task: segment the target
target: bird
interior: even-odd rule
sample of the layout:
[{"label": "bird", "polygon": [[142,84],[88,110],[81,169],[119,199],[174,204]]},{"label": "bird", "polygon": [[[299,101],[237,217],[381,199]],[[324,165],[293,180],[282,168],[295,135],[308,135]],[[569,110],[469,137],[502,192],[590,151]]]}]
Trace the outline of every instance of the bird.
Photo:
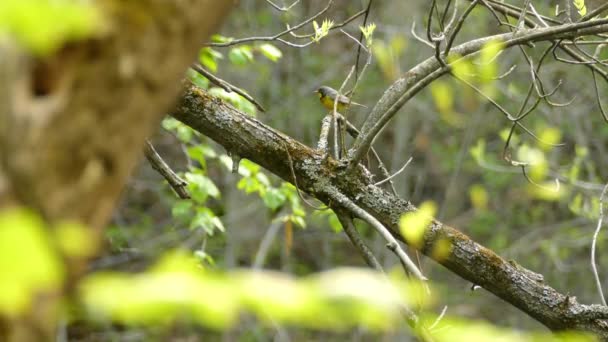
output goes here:
[{"label": "bird", "polygon": [[328,86],[321,86],[314,92],[318,94],[321,104],[330,111],[334,111],[334,103],[336,98],[338,98],[338,104],[336,109],[338,112],[342,112],[347,109],[351,105],[360,106],[366,108],[368,108],[361,104],[351,101],[348,97],[343,95],[339,95],[338,91]]}]

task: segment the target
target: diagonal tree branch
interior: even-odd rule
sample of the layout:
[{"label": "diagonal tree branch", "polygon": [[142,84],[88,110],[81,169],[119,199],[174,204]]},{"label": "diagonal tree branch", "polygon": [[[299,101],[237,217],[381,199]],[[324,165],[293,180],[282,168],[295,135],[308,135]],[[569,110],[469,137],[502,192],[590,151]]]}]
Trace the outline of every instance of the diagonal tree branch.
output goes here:
[{"label": "diagonal tree branch", "polygon": [[181,199],[189,199],[190,195],[187,189],[187,182],[180,178],[169,166],[162,158],[157,152],[154,147],[149,140],[146,140],[144,148],[144,154],[151,165],[157,172],[165,178],[170,186]]},{"label": "diagonal tree branch", "polygon": [[[331,201],[332,193],[336,189],[358,206],[372,215],[390,230],[396,238],[403,240],[399,232],[398,223],[402,214],[417,211],[416,207],[406,200],[398,197],[374,185],[371,175],[360,165],[348,172],[335,160],[325,157],[322,152],[312,149],[282,133],[267,126],[258,120],[238,111],[221,100],[192,85],[186,85],[173,116],[187,125],[206,135],[229,150],[255,162],[287,181],[292,181],[291,163],[298,182],[299,188],[338,210],[348,209],[343,207],[336,208],[336,203]],[[579,304],[574,297],[559,292],[543,282],[542,276],[504,259],[457,230],[433,219],[425,233],[421,252],[461,277],[478,285],[526,313],[552,330],[557,331],[570,329],[591,332],[603,339],[608,339],[608,306]],[[451,246],[448,253],[436,253],[436,246],[447,243]],[[291,164],[285,157],[285,148],[290,152]]]}]

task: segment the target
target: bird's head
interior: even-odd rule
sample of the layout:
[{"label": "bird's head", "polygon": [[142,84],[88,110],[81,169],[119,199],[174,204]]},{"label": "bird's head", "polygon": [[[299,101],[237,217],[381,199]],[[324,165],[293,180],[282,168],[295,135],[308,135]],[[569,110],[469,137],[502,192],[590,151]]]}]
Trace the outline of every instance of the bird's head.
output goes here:
[{"label": "bird's head", "polygon": [[319,96],[328,96],[332,93],[333,89],[327,86],[321,86],[314,92],[319,94]]}]

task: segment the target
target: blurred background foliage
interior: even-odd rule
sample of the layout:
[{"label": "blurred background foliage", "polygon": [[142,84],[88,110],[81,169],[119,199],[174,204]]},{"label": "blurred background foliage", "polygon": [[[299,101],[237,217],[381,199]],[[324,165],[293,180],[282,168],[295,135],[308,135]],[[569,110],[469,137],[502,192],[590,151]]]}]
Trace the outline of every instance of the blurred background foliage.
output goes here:
[{"label": "blurred background foliage", "polygon": [[[187,181],[192,200],[180,200],[145,160],[136,170],[106,233],[104,251],[89,264],[91,273],[80,288],[81,304],[70,314],[73,340],[158,340],[204,336],[220,340],[376,340],[407,340],[412,334],[399,318],[398,308],[381,303],[415,298],[414,307],[422,307],[430,326],[446,304],[448,317],[435,328],[447,331],[442,340],[547,340],[547,335],[527,335],[520,331],[545,329],[523,313],[482,290],[470,291],[471,285],[429,260],[420,259],[424,273],[435,285],[430,299],[401,279],[395,283],[406,288],[393,298],[381,288],[387,284],[365,271],[336,267],[364,267],[363,261],[343,233],[333,212],[313,210],[301,200],[294,187],[244,159],[236,173],[231,172],[233,160],[220,146],[168,116],[152,140],[161,155]],[[539,139],[516,129],[507,152],[512,160],[529,163],[525,177],[520,167],[504,161],[503,150],[511,123],[487,101],[455,78],[441,78],[408,103],[376,141],[376,148],[391,171],[396,171],[412,156],[414,161],[394,181],[398,194],[416,204],[428,202],[427,211],[505,257],[544,275],[546,283],[587,303],[599,302],[589,268],[589,249],[598,214],[599,194],[607,176],[608,125],[603,121],[585,68],[557,63],[548,58],[540,74],[546,84],[561,85],[551,100],[568,106],[552,107],[543,102],[523,121]],[[326,15],[297,33],[312,33],[316,42],[305,48],[293,48],[277,42],[251,42],[230,47],[201,49],[197,60],[209,71],[245,90],[267,108],[264,113],[240,96],[215,86],[193,69],[186,72],[188,79],[247,113],[313,147],[318,139],[321,118],[326,114],[313,92],[320,84],[338,88],[355,62],[357,43],[339,30],[323,35],[323,18],[338,24],[366,6],[366,1],[337,1]],[[97,249],[82,228],[68,223],[49,237],[39,219],[24,211],[0,215],[0,261],[15,283],[1,278],[0,308],[6,316],[27,308],[32,287],[54,290],[67,279],[62,261]],[[390,84],[417,63],[433,55],[433,50],[413,38],[412,23],[423,37],[428,1],[374,2],[370,22],[374,22],[372,61],[352,98],[371,108]],[[11,34],[37,54],[49,54],[63,42],[99,32],[100,15],[92,6],[76,1],[0,1],[0,31]],[[517,47],[498,53],[499,46],[456,66],[454,74],[475,84],[510,112],[518,112],[529,85],[529,69]],[[326,5],[326,1],[314,0],[299,3],[287,12],[278,12],[263,1],[242,1],[213,41],[224,42],[234,38],[271,35],[310,16]],[[464,25],[458,41],[501,32],[489,11],[477,7]],[[355,224],[393,278],[400,266],[379,236],[361,222]],[[599,267],[608,263],[605,234],[598,239]],[[557,1],[537,1],[536,9],[548,15],[554,14]],[[353,108],[347,117],[359,127],[367,111]],[[543,43],[525,50],[535,60],[539,59]],[[342,28],[357,38],[360,20]],[[18,266],[6,260],[24,260]]]}]

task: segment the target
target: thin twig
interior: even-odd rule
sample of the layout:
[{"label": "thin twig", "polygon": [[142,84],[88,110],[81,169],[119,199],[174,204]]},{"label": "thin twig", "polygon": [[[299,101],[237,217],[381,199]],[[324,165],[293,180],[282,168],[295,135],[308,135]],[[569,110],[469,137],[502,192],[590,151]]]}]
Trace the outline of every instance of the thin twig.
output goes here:
[{"label": "thin twig", "polygon": [[405,170],[409,164],[413,159],[414,158],[410,157],[403,166],[403,167],[396,172],[392,175],[385,179],[374,184],[376,186],[378,186],[390,180]]},{"label": "thin twig", "polygon": [[431,330],[441,321],[447,311],[448,307],[449,306],[445,305],[442,310],[440,314],[435,320],[433,323],[428,329]]},{"label": "thin twig", "polygon": [[602,226],[604,215],[603,208],[605,196],[608,190],[608,182],[604,187],[600,196],[599,205],[599,216],[595,232],[594,232],[591,249],[591,265],[597,288],[603,305],[606,306],[607,304],[604,295],[596,264],[595,254],[598,235],[599,235]]},{"label": "thin twig", "polygon": [[[361,49],[364,45],[360,44],[357,49],[355,65],[355,83],[358,81],[359,77],[359,64]],[[370,13],[371,7],[373,0],[369,0],[367,6],[365,10],[365,14],[363,22],[362,27],[365,27],[367,25],[367,21]],[[364,38],[364,34],[361,30],[359,41],[362,42]]]},{"label": "thin twig", "polygon": [[180,178],[168,165],[156,151],[150,141],[147,140],[144,147],[144,153],[147,159],[155,170],[166,179],[171,188],[175,191],[179,198],[183,199],[187,199],[191,198],[189,193],[186,188],[187,186],[187,182]]},{"label": "thin twig", "polygon": [[263,237],[257,252],[256,253],[253,265],[252,266],[253,269],[261,269],[264,265],[266,258],[274,240],[281,227],[282,221],[276,219],[270,226],[267,230]]},{"label": "thin twig", "polygon": [[238,94],[254,105],[258,109],[262,112],[266,112],[265,111],[264,107],[251,96],[241,89],[218,77],[209,72],[198,63],[191,64],[191,68],[205,77],[215,84],[223,89],[227,92],[234,92]]},{"label": "thin twig", "polygon": [[346,212],[337,211],[336,214],[342,226],[344,231],[352,243],[357,249],[369,267],[370,267],[380,272],[383,272],[383,268],[369,247],[365,243],[357,231],[353,224],[352,219]]},{"label": "thin twig", "polygon": [[238,39],[231,40],[227,42],[219,43],[214,43],[214,42],[206,44],[206,46],[217,47],[226,47],[238,44],[256,41],[278,41],[289,46],[296,47],[302,47],[310,44],[312,41],[304,45],[300,45],[292,43],[280,38],[281,37],[308,24],[329,10],[329,9],[333,3],[333,0],[329,0],[325,8],[320,11],[311,17],[292,27],[287,28],[287,29],[276,34],[272,36],[254,37],[250,37]]},{"label": "thin twig", "polygon": [[[380,170],[382,177],[387,178],[391,177],[384,163],[377,152],[373,146],[369,149],[372,153],[378,164],[378,169]],[[346,130],[351,137],[357,138],[360,133],[358,129],[342,115],[338,116],[339,121],[346,126]],[[397,195],[397,192],[391,179],[388,179],[391,191],[395,195]]]},{"label": "thin twig", "polygon": [[412,275],[419,280],[426,281],[427,279],[421,272],[410,258],[401,247],[396,239],[384,225],[373,216],[357,205],[351,200],[343,194],[333,188],[332,191],[327,195],[338,205],[343,207],[357,217],[371,225],[387,242],[386,247],[396,255],[408,273]]},{"label": "thin twig", "polygon": [[296,0],[290,5],[281,7],[269,0],[264,0],[268,3],[274,8],[279,11],[284,12],[288,11],[293,7],[300,2],[300,0]]}]

